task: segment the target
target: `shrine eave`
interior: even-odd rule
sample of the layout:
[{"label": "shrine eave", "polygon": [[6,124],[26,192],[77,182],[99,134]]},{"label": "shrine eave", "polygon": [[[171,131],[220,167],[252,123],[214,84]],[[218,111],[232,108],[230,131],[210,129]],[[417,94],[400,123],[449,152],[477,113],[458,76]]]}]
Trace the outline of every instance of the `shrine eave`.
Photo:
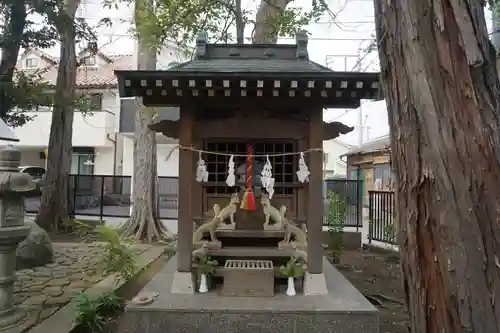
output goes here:
[{"label": "shrine eave", "polygon": [[265,72],[190,72],[169,70],[167,71],[114,71],[118,78],[120,97],[143,97],[144,105],[180,105],[189,100],[226,100],[246,98],[287,101],[308,102],[328,107],[355,108],[359,106],[361,99],[382,99],[378,73],[340,72],[289,72],[285,73]]}]

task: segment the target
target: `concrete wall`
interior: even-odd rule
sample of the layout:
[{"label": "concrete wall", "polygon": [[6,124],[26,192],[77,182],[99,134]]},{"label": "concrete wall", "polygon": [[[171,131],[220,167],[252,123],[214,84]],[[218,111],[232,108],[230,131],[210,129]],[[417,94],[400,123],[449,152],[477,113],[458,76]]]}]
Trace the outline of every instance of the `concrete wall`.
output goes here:
[{"label": "concrete wall", "polygon": [[94,174],[99,175],[114,175],[114,147],[99,147],[95,148],[94,165]]},{"label": "concrete wall", "polygon": [[[72,143],[74,147],[112,147],[113,143],[106,136],[113,137],[117,126],[117,115],[119,115],[119,106],[117,102],[116,92],[99,90],[94,91],[103,93],[102,111],[95,112],[85,115],[79,112],[74,115]],[[48,145],[52,118],[52,113],[50,108],[43,108],[38,111],[28,113],[28,115],[33,115],[34,119],[28,122],[23,126],[15,128],[14,131],[20,141],[14,144],[24,148],[39,148],[41,152]]]},{"label": "concrete wall", "polygon": [[[166,177],[167,176],[174,177],[178,177],[179,167],[179,153],[178,149],[174,149],[177,145],[173,143],[171,144],[157,144],[157,168],[158,176]],[[122,175],[131,176],[133,172],[133,142],[132,138],[124,137],[123,144],[123,162]],[[169,155],[171,156],[167,159]]]},{"label": "concrete wall", "polygon": [[21,154],[21,158],[20,165],[23,166],[28,166],[45,167],[45,160],[44,158],[40,158],[40,153],[43,152],[43,149],[39,150],[34,150],[22,151]]}]

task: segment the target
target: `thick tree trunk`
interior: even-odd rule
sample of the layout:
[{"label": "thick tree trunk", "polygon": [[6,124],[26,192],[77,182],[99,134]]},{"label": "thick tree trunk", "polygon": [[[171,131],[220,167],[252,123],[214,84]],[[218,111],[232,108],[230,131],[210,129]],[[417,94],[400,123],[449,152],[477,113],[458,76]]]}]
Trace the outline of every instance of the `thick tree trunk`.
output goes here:
[{"label": "thick tree trunk", "polygon": [[57,26],[60,36],[60,57],[52,117],[48,151],[47,168],[40,209],[35,222],[45,230],[57,229],[60,224],[68,222],[68,176],[70,171],[72,144],[72,129],[74,114],[74,109],[73,105],[75,97],[76,85],[77,61],[75,47],[75,27],[73,23],[76,10],[79,4],[79,0],[68,0],[65,6],[65,18],[61,19]]},{"label": "thick tree trunk", "polygon": [[383,83],[388,109],[392,143],[392,161],[397,176],[396,183],[403,279],[411,320],[411,333],[500,333],[500,170],[500,94],[494,50],[488,39],[482,1],[464,0],[403,0],[395,1],[375,0],[375,14]]},{"label": "thick tree trunk", "polygon": [[10,16],[3,19],[7,21],[7,23],[2,34],[9,37],[5,37],[5,45],[2,46],[2,56],[0,62],[0,118],[7,120],[9,111],[12,106],[11,100],[9,93],[13,85],[13,76],[19,54],[25,26],[26,25],[27,11],[26,7],[23,1],[13,2],[8,6]]},{"label": "thick tree trunk", "polygon": [[[121,227],[120,231],[123,237],[133,237],[137,240],[147,239],[150,243],[154,240],[158,241],[170,236],[157,217],[157,197],[156,193],[157,185],[157,156],[156,133],[149,129],[149,125],[153,124],[154,109],[142,106],[142,101],[138,101],[138,106],[135,116],[134,145],[133,193],[132,202],[133,206],[130,219]],[[138,45],[138,70],[156,70],[156,49],[152,48],[139,36]],[[147,5],[152,5],[152,0],[137,0],[135,5],[136,10],[144,5],[144,1],[148,1]],[[141,16],[136,11],[136,18]]]},{"label": "thick tree trunk", "polygon": [[275,28],[273,23],[273,19],[278,15],[281,10],[285,9],[287,5],[292,1],[290,0],[261,0],[258,10],[256,14],[255,27],[252,39],[252,44],[276,44],[278,39],[278,32]]},{"label": "thick tree trunk", "polygon": [[156,215],[156,184],[157,180],[156,173],[157,162],[156,157],[156,141],[155,132],[151,131],[148,126],[153,123],[153,112],[150,108],[144,107],[139,105],[135,117],[134,158],[133,190],[132,211],[130,219],[121,227],[121,234],[125,237],[133,237],[137,240],[147,239],[150,243],[154,240],[161,240],[165,238],[166,232],[161,222]]}]

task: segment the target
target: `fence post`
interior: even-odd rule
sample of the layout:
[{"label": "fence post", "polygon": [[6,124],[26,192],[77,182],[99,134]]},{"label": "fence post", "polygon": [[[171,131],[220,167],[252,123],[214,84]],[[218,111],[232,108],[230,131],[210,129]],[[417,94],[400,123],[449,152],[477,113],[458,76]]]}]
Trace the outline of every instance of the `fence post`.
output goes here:
[{"label": "fence post", "polygon": [[357,222],[356,231],[359,231],[359,225],[363,226],[363,202],[361,193],[362,187],[361,185],[360,187],[360,181],[361,180],[357,179],[356,184],[356,207],[357,213],[356,211],[357,218]]},{"label": "fence post", "polygon": [[100,201],[99,199],[100,205],[100,213],[99,218],[100,216],[100,221],[102,224],[104,212],[104,176],[99,176],[100,180],[101,178],[100,196]]},{"label": "fence post", "polygon": [[369,223],[368,242],[370,245],[372,242],[373,224],[373,195],[372,191],[370,191],[368,192],[369,196],[369,203],[368,207],[369,213],[368,221]]},{"label": "fence post", "polygon": [[77,196],[77,192],[78,180],[78,175],[74,175],[73,178],[73,204],[72,202],[73,208],[73,218],[77,217],[76,216],[76,210],[77,200],[76,202]]}]

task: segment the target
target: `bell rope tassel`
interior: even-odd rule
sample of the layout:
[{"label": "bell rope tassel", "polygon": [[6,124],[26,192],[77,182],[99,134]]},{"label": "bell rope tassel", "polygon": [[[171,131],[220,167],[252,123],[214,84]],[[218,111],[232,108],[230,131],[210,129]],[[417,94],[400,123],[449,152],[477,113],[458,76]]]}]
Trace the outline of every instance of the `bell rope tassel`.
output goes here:
[{"label": "bell rope tassel", "polygon": [[246,188],[245,192],[243,196],[240,208],[247,210],[252,210],[250,211],[256,210],[256,205],[255,198],[253,190],[253,155],[252,151],[253,151],[252,145],[248,144],[247,163],[247,169]]}]

